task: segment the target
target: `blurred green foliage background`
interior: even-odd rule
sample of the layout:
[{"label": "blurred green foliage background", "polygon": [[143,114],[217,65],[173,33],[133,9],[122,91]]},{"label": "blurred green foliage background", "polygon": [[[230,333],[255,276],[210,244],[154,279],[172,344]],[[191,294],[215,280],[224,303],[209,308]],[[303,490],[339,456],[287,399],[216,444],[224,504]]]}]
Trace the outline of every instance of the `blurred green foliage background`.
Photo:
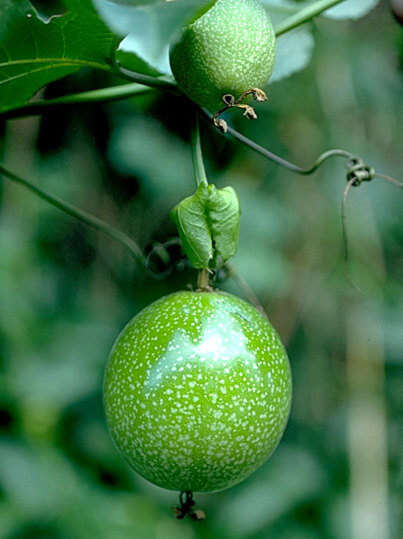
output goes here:
[{"label": "blurred green foliage background", "polygon": [[[161,281],[148,278],[121,245],[88,229],[5,179],[0,182],[0,531],[1,539],[49,538],[228,539],[396,539],[401,536],[402,502],[401,402],[403,375],[402,196],[397,188],[378,179],[352,190],[348,205],[351,272],[362,293],[350,286],[344,269],[340,203],[346,179],[342,160],[329,162],[313,176],[299,178],[204,125],[202,135],[210,181],[237,188],[242,208],[240,248],[233,263],[261,301],[287,347],[294,375],[294,404],[285,437],[272,458],[244,483],[218,494],[197,496],[198,505],[208,513],[206,522],[176,521],[171,513],[178,495],[152,486],[129,469],[115,449],[106,429],[101,394],[103,371],[111,345],[123,325],[144,306],[164,294],[195,284],[195,276],[176,247],[169,250],[171,274]],[[154,244],[175,237],[176,231],[167,214],[172,206],[195,189],[188,141],[190,110],[182,99],[156,92],[125,102],[55,110],[40,118],[12,120],[1,126],[0,159],[13,171],[128,232],[148,253]],[[271,86],[269,105],[258,105],[259,121],[233,120],[241,132],[300,165],[309,165],[324,150],[339,146],[360,156],[379,171],[402,179],[403,33],[384,2],[366,18],[352,22],[321,21],[313,25],[316,45],[313,61],[305,70]],[[110,85],[108,75],[84,71],[49,86],[46,97]],[[245,291],[223,273],[220,287],[243,296]]]}]

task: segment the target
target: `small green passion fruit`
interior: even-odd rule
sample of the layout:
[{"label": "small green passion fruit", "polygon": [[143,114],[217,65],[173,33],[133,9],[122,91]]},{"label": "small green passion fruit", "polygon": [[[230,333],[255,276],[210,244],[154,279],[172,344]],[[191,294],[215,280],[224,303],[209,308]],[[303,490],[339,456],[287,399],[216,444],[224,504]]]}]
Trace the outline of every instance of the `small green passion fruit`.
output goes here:
[{"label": "small green passion fruit", "polygon": [[104,399],[107,421],[113,440],[131,466],[141,475],[158,486],[177,491],[212,492],[227,488],[245,479],[267,459],[278,444],[287,423],[291,398],[291,375],[287,355],[276,332],[265,317],[248,303],[234,296],[220,292],[198,292],[182,291],[162,298],[147,307],[131,320],[116,340],[109,359],[104,382]]},{"label": "small green passion fruit", "polygon": [[254,88],[261,89],[267,82],[273,70],[275,55],[275,36],[269,15],[258,0],[217,0],[211,7],[188,25],[184,30],[179,40],[171,47],[170,58],[171,67],[179,87],[190,99],[214,113],[223,106],[222,97],[228,94],[236,98]]}]

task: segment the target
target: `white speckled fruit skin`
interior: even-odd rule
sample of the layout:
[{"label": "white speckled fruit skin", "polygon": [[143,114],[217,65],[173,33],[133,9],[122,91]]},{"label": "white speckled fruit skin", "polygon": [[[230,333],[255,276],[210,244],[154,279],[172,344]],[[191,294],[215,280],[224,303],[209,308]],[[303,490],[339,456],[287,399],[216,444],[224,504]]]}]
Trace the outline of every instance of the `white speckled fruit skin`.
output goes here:
[{"label": "white speckled fruit skin", "polygon": [[258,0],[218,0],[212,8],[185,29],[179,41],[173,46],[170,56],[171,67],[179,87],[190,99],[214,112],[223,107],[222,96],[228,93],[238,97],[244,92],[252,88],[264,88],[273,70],[275,57],[275,35],[269,16],[262,5]]},{"label": "white speckled fruit skin", "polygon": [[219,491],[240,482],[258,468],[270,455],[278,444],[287,423],[291,399],[291,376],[288,358],[277,334],[265,317],[249,304],[234,296],[219,292],[212,293],[183,291],[164,297],[147,307],[131,320],[116,341],[109,359],[104,382],[104,401],[108,425],[115,443],[131,466],[140,474],[151,482],[167,489],[182,491]]}]

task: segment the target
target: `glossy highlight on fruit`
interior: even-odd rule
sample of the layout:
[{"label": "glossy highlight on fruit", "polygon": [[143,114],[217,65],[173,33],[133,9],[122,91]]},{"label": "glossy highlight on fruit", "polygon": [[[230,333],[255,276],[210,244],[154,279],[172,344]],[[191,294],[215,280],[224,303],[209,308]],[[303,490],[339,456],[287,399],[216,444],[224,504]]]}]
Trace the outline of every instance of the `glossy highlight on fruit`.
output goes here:
[{"label": "glossy highlight on fruit", "polygon": [[225,489],[245,479],[269,457],[279,442],[287,423],[291,399],[291,376],[288,358],[277,334],[264,316],[248,303],[234,296],[220,292],[198,292],[182,291],[162,298],[147,307],[131,320],[116,340],[109,359],[104,382],[104,399],[107,421],[113,440],[133,469],[156,485],[177,491],[210,492]]},{"label": "glossy highlight on fruit", "polygon": [[180,39],[171,49],[170,60],[172,70],[179,87],[190,99],[214,112],[223,107],[222,96],[229,93],[237,98],[243,93],[253,88],[263,88],[273,71],[275,55],[275,34],[268,14],[259,0],[218,0],[210,9],[186,27]]}]

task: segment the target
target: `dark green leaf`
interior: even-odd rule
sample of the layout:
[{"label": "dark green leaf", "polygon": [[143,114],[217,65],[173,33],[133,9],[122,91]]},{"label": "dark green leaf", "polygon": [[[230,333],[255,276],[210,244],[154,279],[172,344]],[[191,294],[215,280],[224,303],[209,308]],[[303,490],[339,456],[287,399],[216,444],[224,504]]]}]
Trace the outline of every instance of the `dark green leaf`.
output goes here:
[{"label": "dark green leaf", "polygon": [[50,82],[73,72],[83,67],[91,67],[101,69],[109,69],[108,61],[112,53],[115,41],[114,37],[100,20],[90,4],[85,1],[65,0],[67,11],[46,18],[36,10],[28,0],[2,0],[0,7],[0,112],[24,103],[40,88]]},{"label": "dark green leaf", "polygon": [[213,246],[211,234],[207,217],[206,207],[208,199],[208,188],[205,183],[201,183],[198,188],[195,194],[182,200],[173,210],[171,215],[175,222],[182,242],[183,249],[194,267],[198,269],[207,268],[213,256]]}]

